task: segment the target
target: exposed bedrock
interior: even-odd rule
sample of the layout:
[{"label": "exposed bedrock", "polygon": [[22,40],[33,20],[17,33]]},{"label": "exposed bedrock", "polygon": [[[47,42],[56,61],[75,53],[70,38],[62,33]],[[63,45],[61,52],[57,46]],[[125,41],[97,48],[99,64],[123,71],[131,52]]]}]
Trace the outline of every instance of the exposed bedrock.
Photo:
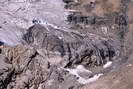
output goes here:
[{"label": "exposed bedrock", "polygon": [[[97,35],[90,33],[81,35],[78,33],[64,31],[60,29],[49,29],[45,27],[38,24],[33,26],[28,29],[26,34],[23,37],[24,40],[30,45],[36,48],[38,52],[39,53],[43,56],[44,56],[52,65],[55,59],[57,63],[58,64],[62,64],[62,66],[67,67],[71,67],[75,65],[82,64],[86,66],[99,66],[104,64],[108,61],[115,61],[119,55],[120,54],[119,41],[118,41],[114,39],[101,37]],[[55,62],[54,64],[56,64]]]},{"label": "exposed bedrock", "polygon": [[[123,83],[127,82],[128,78],[124,78],[131,74],[130,68],[132,68],[132,64],[127,64],[132,62],[132,48],[131,44],[133,44],[132,39],[132,8],[131,10],[132,4],[131,2],[127,8],[127,0],[62,0],[43,0],[21,0],[25,2],[18,3],[19,0],[11,0],[7,2],[9,3],[0,2],[2,4],[1,8],[3,14],[1,14],[2,20],[0,28],[0,89],[81,89],[89,89],[95,87],[95,81],[100,78],[96,83],[100,85],[113,84],[111,81],[116,79],[117,84],[117,78],[122,78],[126,79],[126,81],[122,80]],[[10,13],[3,12],[4,11],[9,9],[13,6],[17,6],[12,9]],[[92,82],[94,82],[94,86],[90,86]],[[63,8],[64,4],[65,1],[65,9]],[[110,74],[114,76],[110,78]],[[122,77],[118,76],[122,74]],[[104,87],[108,89],[108,86]],[[3,17],[6,15],[8,17]],[[20,16],[16,17],[13,16]],[[122,69],[119,68],[122,67]]]}]

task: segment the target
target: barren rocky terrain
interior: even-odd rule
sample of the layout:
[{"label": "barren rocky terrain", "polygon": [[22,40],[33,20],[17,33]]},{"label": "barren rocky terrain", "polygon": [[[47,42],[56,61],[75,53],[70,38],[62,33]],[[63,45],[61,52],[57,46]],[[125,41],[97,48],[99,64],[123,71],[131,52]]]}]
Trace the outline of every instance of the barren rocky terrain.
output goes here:
[{"label": "barren rocky terrain", "polygon": [[131,0],[0,0],[0,89],[132,89],[133,87],[133,46],[132,48],[133,42],[133,14],[133,1]]}]

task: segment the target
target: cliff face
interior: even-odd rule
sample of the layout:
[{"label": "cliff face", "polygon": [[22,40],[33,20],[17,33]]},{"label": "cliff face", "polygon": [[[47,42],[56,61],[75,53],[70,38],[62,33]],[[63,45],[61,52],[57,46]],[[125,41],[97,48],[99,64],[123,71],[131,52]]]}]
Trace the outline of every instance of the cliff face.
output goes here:
[{"label": "cliff face", "polygon": [[132,56],[132,39],[133,35],[132,28],[132,1],[128,0],[12,0],[8,1],[6,0],[2,0],[0,3],[0,15],[1,19],[0,26],[0,89],[132,89],[132,63],[133,65]]}]

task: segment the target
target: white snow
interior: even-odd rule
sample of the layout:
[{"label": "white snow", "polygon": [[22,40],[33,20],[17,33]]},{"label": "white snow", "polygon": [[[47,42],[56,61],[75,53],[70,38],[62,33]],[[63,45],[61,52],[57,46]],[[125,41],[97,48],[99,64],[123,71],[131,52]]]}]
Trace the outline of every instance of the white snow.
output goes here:
[{"label": "white snow", "polygon": [[83,72],[92,73],[92,72],[86,69],[85,69],[83,65],[78,65],[76,69],[68,69],[68,68],[64,70],[66,70],[70,72],[70,74],[77,75],[75,76],[79,77],[78,73],[81,72]]},{"label": "white snow", "polygon": [[107,68],[111,66],[112,65],[112,61],[108,61],[103,67],[103,68]]},{"label": "white snow", "polygon": [[75,77],[79,77],[79,76],[76,69],[67,69],[65,70],[69,71],[70,74],[75,75],[77,76]]},{"label": "white snow", "polygon": [[103,75],[104,74],[97,74],[95,75],[94,76],[94,77],[87,79],[85,79],[81,77],[79,77],[78,82],[82,84],[86,84],[94,82],[99,79],[99,77]]},{"label": "white snow", "polygon": [[85,68],[83,65],[78,65],[77,68],[78,73],[79,72],[83,72],[92,73],[92,72],[86,69]]},{"label": "white snow", "polygon": [[92,83],[92,82],[96,81],[99,77],[103,75],[104,74],[98,74],[94,75],[94,77],[87,79],[83,78],[77,73],[82,72],[92,73],[92,72],[86,69],[85,69],[83,65],[78,65],[76,69],[68,69],[68,68],[64,70],[70,71],[68,72],[73,75],[74,75],[79,78],[77,81],[82,84]]},{"label": "white snow", "polygon": [[45,26],[50,26],[56,29],[60,29],[60,27],[53,24],[49,23],[45,21],[42,21],[39,23]]}]

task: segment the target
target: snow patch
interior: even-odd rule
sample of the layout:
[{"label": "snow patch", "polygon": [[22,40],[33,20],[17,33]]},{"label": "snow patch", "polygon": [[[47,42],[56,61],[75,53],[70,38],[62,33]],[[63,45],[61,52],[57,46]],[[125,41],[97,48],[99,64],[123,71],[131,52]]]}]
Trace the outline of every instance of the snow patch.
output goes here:
[{"label": "snow patch", "polygon": [[68,69],[68,68],[64,70],[70,71],[68,72],[73,75],[74,75],[79,79],[77,81],[81,84],[85,84],[94,82],[95,81],[101,76],[104,74],[97,74],[92,77],[93,78],[86,79],[82,77],[77,73],[81,72],[92,73],[92,72],[86,69],[85,69],[83,65],[78,65],[76,69]]},{"label": "snow patch", "polygon": [[103,68],[107,68],[111,66],[112,65],[112,61],[108,61],[103,67]]},{"label": "snow patch", "polygon": [[81,77],[79,77],[78,82],[82,84],[86,84],[94,82],[99,79],[99,77],[103,75],[104,74],[98,74],[94,75],[92,78],[86,79],[85,79]]},{"label": "snow patch", "polygon": [[92,73],[92,72],[86,69],[85,68],[83,65],[78,65],[77,67],[77,71],[82,72]]}]

